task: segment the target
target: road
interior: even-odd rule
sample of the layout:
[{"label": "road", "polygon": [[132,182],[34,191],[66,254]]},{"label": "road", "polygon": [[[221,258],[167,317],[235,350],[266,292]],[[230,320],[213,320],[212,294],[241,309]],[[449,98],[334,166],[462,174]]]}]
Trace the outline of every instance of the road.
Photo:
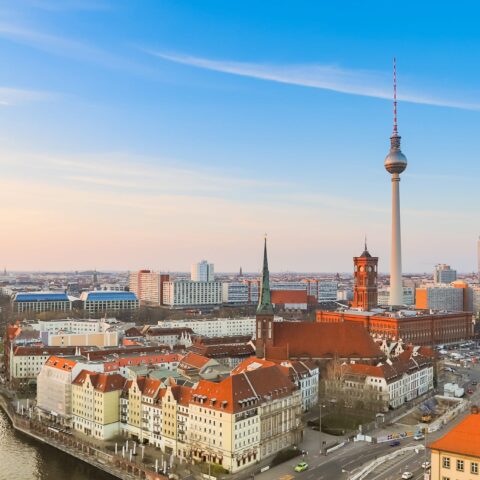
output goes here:
[{"label": "road", "polygon": [[[301,460],[301,456],[267,471],[255,477],[260,480],[347,480],[352,472],[355,471],[379,457],[392,453],[395,449],[415,445],[422,446],[425,441],[416,441],[411,438],[402,440],[399,447],[391,447],[388,442],[380,444],[369,444],[364,442],[350,443],[336,451],[324,456],[317,453],[305,455],[305,461],[311,466],[307,471],[300,473],[294,472],[294,467]],[[413,480],[419,480],[423,478],[424,471],[421,465],[425,460],[430,461],[430,452],[419,448],[418,453],[414,451],[406,453],[381,465],[366,477],[367,480],[399,480],[403,472],[408,471],[414,473]],[[480,365],[476,364],[469,369],[456,367],[456,373],[450,381],[455,379],[459,384],[464,384],[466,389],[471,386],[472,381],[480,382]],[[429,434],[426,440],[429,443],[441,437],[468,414],[468,410],[439,431]],[[480,404],[480,386],[474,387],[475,393],[468,398],[475,403]],[[307,442],[317,433],[307,430],[305,437]],[[317,443],[319,440],[310,440]]]}]

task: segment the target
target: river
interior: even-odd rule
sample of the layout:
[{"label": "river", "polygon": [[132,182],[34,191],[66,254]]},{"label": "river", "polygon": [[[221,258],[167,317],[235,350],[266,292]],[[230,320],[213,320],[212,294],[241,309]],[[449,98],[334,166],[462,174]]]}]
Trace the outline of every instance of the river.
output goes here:
[{"label": "river", "polygon": [[0,480],[115,480],[115,478],[72,457],[49,446],[33,440],[22,434],[15,431],[4,411],[0,407]]}]

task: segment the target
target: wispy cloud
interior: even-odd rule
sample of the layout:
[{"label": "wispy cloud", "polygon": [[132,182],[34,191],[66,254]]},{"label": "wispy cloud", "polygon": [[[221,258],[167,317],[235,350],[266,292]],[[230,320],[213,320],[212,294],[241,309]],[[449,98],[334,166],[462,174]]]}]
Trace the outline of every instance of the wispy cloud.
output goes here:
[{"label": "wispy cloud", "polygon": [[101,0],[21,0],[25,5],[43,10],[55,12],[61,11],[76,10],[80,11],[83,10],[93,11],[102,10],[107,10],[111,8],[111,5]]},{"label": "wispy cloud", "polygon": [[[351,70],[332,65],[308,64],[290,64],[282,65],[215,60],[188,55],[173,54],[150,50],[149,53],[161,59],[181,64],[214,71],[264,80],[306,87],[323,89],[343,93],[385,99],[391,99],[392,94],[388,74],[364,70]],[[480,103],[460,101],[437,97],[426,93],[409,92],[404,90],[399,96],[400,100],[412,103],[471,110],[480,110]]]},{"label": "wispy cloud", "polygon": [[7,87],[0,87],[0,106],[9,106],[37,101],[41,101],[48,100],[53,98],[54,94],[46,92],[37,91],[29,90]]}]

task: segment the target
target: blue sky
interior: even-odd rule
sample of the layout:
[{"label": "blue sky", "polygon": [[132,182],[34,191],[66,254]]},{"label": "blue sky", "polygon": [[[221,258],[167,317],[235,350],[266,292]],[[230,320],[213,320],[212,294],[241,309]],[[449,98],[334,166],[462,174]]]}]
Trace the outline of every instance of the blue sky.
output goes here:
[{"label": "blue sky", "polygon": [[475,243],[479,233],[477,187],[480,169],[476,155],[480,112],[478,6],[473,2],[450,4],[407,2],[395,5],[379,2],[250,1],[98,0],[0,0],[0,169],[1,261],[11,269],[64,269],[91,268],[188,270],[190,263],[205,257],[214,262],[218,271],[259,269],[263,234],[268,231],[272,270],[351,271],[352,256],[360,254],[365,233],[372,252],[380,257],[380,270],[388,271],[390,214],[390,179],[383,167],[392,128],[391,80],[392,56],[397,56],[400,134],[409,165],[401,181],[404,272],[430,271],[436,262],[446,262],[465,272],[475,269]]}]

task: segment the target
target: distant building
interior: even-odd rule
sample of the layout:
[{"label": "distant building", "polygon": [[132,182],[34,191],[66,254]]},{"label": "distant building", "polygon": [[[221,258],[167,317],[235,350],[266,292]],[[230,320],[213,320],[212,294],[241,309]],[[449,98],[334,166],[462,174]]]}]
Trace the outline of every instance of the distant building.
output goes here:
[{"label": "distant building", "polygon": [[286,310],[307,310],[308,301],[307,292],[306,290],[295,290],[272,290],[271,295],[271,301],[273,306]]},{"label": "distant building", "polygon": [[338,282],[334,281],[318,281],[318,288],[317,299],[319,304],[333,302],[337,301],[338,293]]},{"label": "distant building", "polygon": [[464,293],[463,289],[454,287],[452,285],[437,284],[433,285],[427,285],[416,289],[416,309],[439,310],[453,312],[459,312],[464,311]]},{"label": "distant building", "polygon": [[200,262],[192,264],[191,269],[191,281],[196,282],[213,282],[215,278],[214,277],[214,263],[209,263],[205,260],[200,261]]},{"label": "distant building", "polygon": [[170,281],[170,276],[167,274],[162,274],[148,270],[141,270],[139,271],[130,273],[129,283],[130,291],[135,293],[140,302],[146,304],[159,305],[163,304],[163,283]]},{"label": "distant building", "polygon": [[[213,337],[219,337],[231,335],[248,335],[251,337],[255,337],[255,317],[241,317],[239,318],[221,318],[209,319],[187,320],[164,320],[158,322],[158,327],[170,329],[174,328],[191,329],[193,333],[200,336]],[[281,320],[279,317],[277,320]]]},{"label": "distant building", "polygon": [[83,303],[84,310],[90,314],[93,315],[109,312],[132,311],[139,308],[139,301],[134,292],[110,291],[91,291],[82,293],[80,299]]},{"label": "distant building", "polygon": [[[403,286],[403,299],[404,305],[415,305],[415,289],[412,287]],[[390,288],[378,289],[378,305],[381,306],[389,306]]]},{"label": "distant building", "polygon": [[436,264],[433,275],[433,280],[435,284],[449,284],[457,279],[457,274],[456,270],[451,269],[450,265],[442,264]]},{"label": "distant building", "polygon": [[246,305],[250,303],[249,294],[249,285],[245,282],[224,282],[222,285],[222,301],[227,304],[234,305]]},{"label": "distant building", "polygon": [[16,313],[27,313],[29,312],[38,313],[49,311],[68,311],[72,310],[72,300],[66,293],[62,292],[19,292],[14,295],[13,300],[13,308]]},{"label": "distant building", "polygon": [[441,438],[433,442],[428,446],[431,451],[431,480],[444,480],[448,479],[467,480],[480,476],[480,415],[477,407],[472,407],[472,413],[454,427]]},{"label": "distant building", "polygon": [[220,305],[222,302],[222,283],[214,281],[199,281],[177,280],[175,281],[164,282],[163,301],[164,305],[174,308],[215,305]]}]

